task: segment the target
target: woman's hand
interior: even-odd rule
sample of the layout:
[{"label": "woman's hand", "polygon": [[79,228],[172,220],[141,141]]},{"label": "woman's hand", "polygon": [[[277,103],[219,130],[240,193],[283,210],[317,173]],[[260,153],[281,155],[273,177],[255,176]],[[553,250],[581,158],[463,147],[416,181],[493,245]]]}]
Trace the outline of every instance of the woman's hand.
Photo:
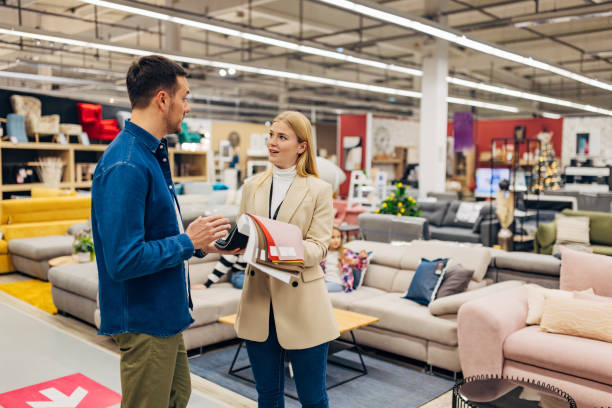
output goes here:
[{"label": "woman's hand", "polygon": [[359,258],[367,258],[367,252],[365,250],[361,250],[359,254]]},{"label": "woman's hand", "polygon": [[206,286],[202,284],[192,284],[191,287],[192,290],[207,289],[207,286]]}]

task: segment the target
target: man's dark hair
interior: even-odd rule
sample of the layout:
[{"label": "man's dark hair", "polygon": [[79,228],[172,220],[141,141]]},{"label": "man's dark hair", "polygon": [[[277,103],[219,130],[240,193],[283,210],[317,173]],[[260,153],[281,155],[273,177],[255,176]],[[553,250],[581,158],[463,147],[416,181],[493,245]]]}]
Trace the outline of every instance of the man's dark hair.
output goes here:
[{"label": "man's dark hair", "polygon": [[162,89],[172,95],[176,90],[178,76],[187,76],[186,72],[181,66],[170,60],[164,57],[156,55],[142,57],[131,65],[127,73],[126,82],[128,93],[132,108],[143,108],[147,107],[153,97]]}]

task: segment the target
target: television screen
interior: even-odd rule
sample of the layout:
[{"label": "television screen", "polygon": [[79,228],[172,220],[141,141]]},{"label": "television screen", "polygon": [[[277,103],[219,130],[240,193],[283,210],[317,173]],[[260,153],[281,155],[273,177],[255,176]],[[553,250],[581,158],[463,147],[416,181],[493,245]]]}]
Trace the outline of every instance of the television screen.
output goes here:
[{"label": "television screen", "polygon": [[478,168],[476,171],[476,188],[475,193],[480,194],[493,194],[499,190],[499,182],[503,179],[510,180],[510,169],[504,168]]}]

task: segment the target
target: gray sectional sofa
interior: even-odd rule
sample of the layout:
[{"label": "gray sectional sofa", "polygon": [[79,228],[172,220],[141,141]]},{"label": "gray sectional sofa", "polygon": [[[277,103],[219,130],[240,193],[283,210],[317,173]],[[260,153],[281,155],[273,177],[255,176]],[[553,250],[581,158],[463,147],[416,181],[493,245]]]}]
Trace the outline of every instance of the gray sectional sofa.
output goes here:
[{"label": "gray sectional sofa", "polygon": [[473,222],[457,221],[456,216],[462,201],[436,201],[434,202],[424,201],[418,203],[423,218],[427,219],[427,230],[430,238],[439,240],[448,241],[476,243],[480,243],[486,246],[491,246],[496,243],[496,239],[499,228],[499,224],[495,212],[495,207],[488,205],[483,206],[477,219]]}]

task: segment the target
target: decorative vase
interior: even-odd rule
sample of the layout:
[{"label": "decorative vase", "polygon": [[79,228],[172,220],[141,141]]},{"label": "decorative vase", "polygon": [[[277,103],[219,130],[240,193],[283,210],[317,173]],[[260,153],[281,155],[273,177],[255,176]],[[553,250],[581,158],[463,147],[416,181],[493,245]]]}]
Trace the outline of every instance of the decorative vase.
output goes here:
[{"label": "decorative vase", "polygon": [[86,263],[91,261],[91,254],[88,252],[78,252],[77,254],[77,258],[80,263]]}]

